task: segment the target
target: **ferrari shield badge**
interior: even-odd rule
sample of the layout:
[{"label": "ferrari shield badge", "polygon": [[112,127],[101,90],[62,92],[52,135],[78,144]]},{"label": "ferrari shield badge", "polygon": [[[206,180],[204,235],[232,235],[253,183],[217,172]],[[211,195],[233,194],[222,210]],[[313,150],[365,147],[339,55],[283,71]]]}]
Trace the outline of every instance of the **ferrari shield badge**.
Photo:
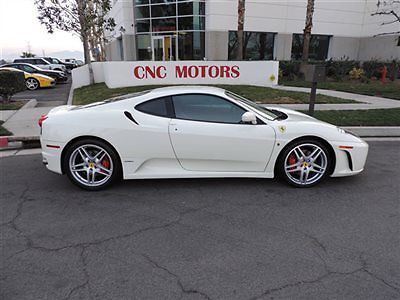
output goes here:
[{"label": "ferrari shield badge", "polygon": [[285,133],[286,129],[286,126],[285,126],[281,125],[283,126],[278,126],[278,128],[281,133]]}]

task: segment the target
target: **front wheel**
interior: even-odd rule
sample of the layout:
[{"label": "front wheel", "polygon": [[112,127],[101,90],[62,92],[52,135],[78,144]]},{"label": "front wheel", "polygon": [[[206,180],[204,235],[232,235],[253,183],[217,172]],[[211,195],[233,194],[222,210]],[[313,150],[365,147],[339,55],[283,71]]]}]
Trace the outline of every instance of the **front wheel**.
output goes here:
[{"label": "front wheel", "polygon": [[281,177],[282,177],[290,184],[297,187],[310,187],[315,185],[324,179],[329,173],[331,166],[331,161],[332,161],[330,153],[324,144],[315,140],[302,140],[294,143],[286,148],[280,156],[278,163],[278,170]]},{"label": "front wheel", "polygon": [[39,88],[40,86],[40,84],[38,80],[34,78],[29,78],[27,79],[26,80],[26,85],[27,89],[31,90],[35,90]]},{"label": "front wheel", "polygon": [[97,140],[88,139],[86,140],[78,141],[68,148],[65,154],[63,164],[64,164],[64,168],[70,180],[75,184],[84,189],[93,191],[102,189],[108,186],[120,177],[121,168],[118,156],[112,148],[104,142]]}]

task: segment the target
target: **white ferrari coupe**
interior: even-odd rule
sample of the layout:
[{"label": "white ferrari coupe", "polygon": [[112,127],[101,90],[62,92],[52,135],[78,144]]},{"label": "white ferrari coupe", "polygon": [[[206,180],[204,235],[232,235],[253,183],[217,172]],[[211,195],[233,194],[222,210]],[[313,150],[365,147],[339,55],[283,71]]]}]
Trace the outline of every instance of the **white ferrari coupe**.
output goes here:
[{"label": "white ferrari coupe", "polygon": [[334,177],[354,175],[363,171],[368,151],[368,144],[358,137],[342,129],[296,111],[280,108],[267,108],[224,89],[200,86],[177,86],[155,89],[126,95],[83,106],[61,106],[53,109],[39,120],[43,161],[49,170],[68,176],[73,183],[87,190],[98,190],[106,187],[118,179],[237,177],[272,178],[277,175],[296,187],[310,187],[318,183],[328,176]]}]

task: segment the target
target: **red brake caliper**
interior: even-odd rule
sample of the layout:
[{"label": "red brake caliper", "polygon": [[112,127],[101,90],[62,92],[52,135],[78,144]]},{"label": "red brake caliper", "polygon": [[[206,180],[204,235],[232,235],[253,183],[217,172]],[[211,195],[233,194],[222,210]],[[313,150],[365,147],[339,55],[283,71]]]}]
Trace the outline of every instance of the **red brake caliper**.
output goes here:
[{"label": "red brake caliper", "polygon": [[[288,165],[290,166],[296,164],[297,161],[295,155],[293,155],[293,154],[289,156],[288,161]],[[294,165],[293,169],[296,168]]]},{"label": "red brake caliper", "polygon": [[[111,168],[110,167],[110,161],[106,158],[104,158],[101,162],[102,166],[107,169]],[[103,170],[101,171],[104,173],[105,173]]]}]

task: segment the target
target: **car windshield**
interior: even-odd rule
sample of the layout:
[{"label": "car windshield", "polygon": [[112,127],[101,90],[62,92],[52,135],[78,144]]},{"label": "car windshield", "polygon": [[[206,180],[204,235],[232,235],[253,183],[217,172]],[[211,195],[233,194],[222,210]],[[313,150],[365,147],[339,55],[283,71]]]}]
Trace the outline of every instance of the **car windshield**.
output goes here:
[{"label": "car windshield", "polygon": [[146,94],[150,92],[152,90],[147,90],[145,91],[144,91],[133,93],[118,96],[101,101],[93,103],[87,105],[79,106],[78,106],[73,109],[78,109],[87,108],[113,102],[124,100],[126,99],[138,97]]},{"label": "car windshield", "polygon": [[247,105],[264,114],[273,119],[275,119],[279,116],[272,111],[252,101],[234,93],[229,91],[225,91],[225,94],[230,97],[237,101],[238,101]]}]

